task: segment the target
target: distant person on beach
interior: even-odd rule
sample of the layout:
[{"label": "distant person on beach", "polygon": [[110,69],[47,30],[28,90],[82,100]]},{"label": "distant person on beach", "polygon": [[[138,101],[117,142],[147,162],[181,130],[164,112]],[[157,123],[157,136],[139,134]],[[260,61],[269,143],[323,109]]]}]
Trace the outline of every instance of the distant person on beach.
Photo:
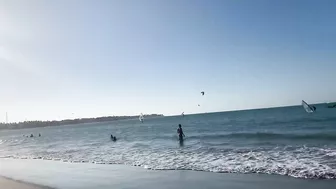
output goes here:
[{"label": "distant person on beach", "polygon": [[39,132],[39,137],[41,137],[41,134]]},{"label": "distant person on beach", "polygon": [[31,134],[30,137],[33,137],[33,134]]},{"label": "distant person on beach", "polygon": [[179,124],[179,129],[178,127],[177,132],[179,136],[179,140],[182,141],[183,141],[183,137],[185,137],[185,136],[182,129],[181,124]]}]

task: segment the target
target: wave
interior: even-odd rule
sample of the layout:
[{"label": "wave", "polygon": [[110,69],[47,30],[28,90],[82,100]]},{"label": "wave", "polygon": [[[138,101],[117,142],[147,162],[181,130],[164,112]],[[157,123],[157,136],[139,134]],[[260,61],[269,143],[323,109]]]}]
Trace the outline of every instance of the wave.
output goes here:
[{"label": "wave", "polygon": [[336,122],[336,117],[335,116],[331,117],[302,117],[282,118],[284,119],[277,118],[271,117],[273,118],[257,119],[254,118],[249,120],[244,120],[240,122],[235,120],[231,120],[233,121],[232,125],[245,125],[249,127],[256,127],[256,126],[260,128],[263,127],[276,127],[280,129],[286,129],[284,128],[293,129],[310,129],[314,127],[318,129],[324,129],[328,124],[328,127],[334,123]]},{"label": "wave", "polygon": [[[240,133],[235,133],[219,134],[215,133],[205,134],[188,134],[185,139],[188,140],[211,140],[240,139],[263,140],[271,141],[274,140],[305,140],[328,141],[336,141],[336,133],[322,133],[300,134],[279,133],[263,132],[258,132],[254,133],[248,132],[238,132]],[[144,140],[149,142],[155,140],[175,140],[177,139],[177,135],[161,135],[163,136],[159,136],[149,137]],[[227,141],[223,141],[224,144]]]},{"label": "wave", "polygon": [[193,136],[188,136],[187,139],[239,139],[247,139],[268,140],[282,140],[280,139],[289,140],[317,140],[332,141],[336,141],[336,133],[324,133],[304,134],[288,134],[274,133],[262,132],[259,132],[255,133],[240,133],[220,134],[212,134]]},{"label": "wave", "polygon": [[[286,149],[274,149],[270,151],[243,151],[235,150],[216,152],[204,151],[201,153],[197,151],[171,150],[162,151],[130,150],[129,149],[124,152],[120,152],[121,156],[115,155],[99,156],[91,157],[85,156],[73,158],[44,156],[2,156],[0,158],[27,159],[32,159],[52,161],[58,161],[70,163],[76,163],[113,164],[123,164],[131,166],[138,166],[152,170],[186,170],[210,172],[221,173],[245,173],[274,174],[306,179],[336,179],[336,170],[334,158],[336,153],[336,149],[310,148],[303,147],[297,148],[287,152]],[[324,162],[326,155],[330,155],[334,157],[329,159],[329,163]]]}]

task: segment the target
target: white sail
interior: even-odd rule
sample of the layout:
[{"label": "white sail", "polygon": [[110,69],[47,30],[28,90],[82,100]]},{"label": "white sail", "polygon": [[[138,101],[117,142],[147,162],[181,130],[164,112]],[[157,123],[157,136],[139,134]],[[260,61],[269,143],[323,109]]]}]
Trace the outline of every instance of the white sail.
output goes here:
[{"label": "white sail", "polygon": [[305,110],[307,113],[311,113],[315,111],[313,107],[312,107],[303,100],[302,101],[302,105]]},{"label": "white sail", "polygon": [[144,117],[142,113],[141,113],[139,117],[139,119],[142,123],[144,121]]}]

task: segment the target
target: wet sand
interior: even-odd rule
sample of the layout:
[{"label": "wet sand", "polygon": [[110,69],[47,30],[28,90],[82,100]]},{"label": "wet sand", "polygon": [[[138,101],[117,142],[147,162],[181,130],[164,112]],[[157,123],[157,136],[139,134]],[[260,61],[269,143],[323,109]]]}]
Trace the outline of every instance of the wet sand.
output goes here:
[{"label": "wet sand", "polygon": [[[225,188],[232,189],[285,189],[334,189],[336,185],[336,180],[298,179],[286,176],[274,175],[254,174],[217,173],[194,171],[173,170],[167,171],[149,170],[139,167],[135,167],[124,165],[103,165],[88,163],[70,163],[58,161],[46,160],[28,160],[6,159],[0,159],[0,175],[16,179],[60,189],[89,189],[93,188],[106,189],[114,188],[119,189],[172,189],[170,188],[181,189],[189,188],[198,189],[202,189],[206,188],[213,189],[221,189]],[[0,188],[11,188],[6,186],[13,186],[12,188],[19,189],[46,188],[37,186],[5,180],[0,183]]]},{"label": "wet sand", "polygon": [[20,181],[18,181],[3,177],[0,177],[0,188],[3,189],[52,189],[49,187],[41,186],[33,184],[27,183]]}]

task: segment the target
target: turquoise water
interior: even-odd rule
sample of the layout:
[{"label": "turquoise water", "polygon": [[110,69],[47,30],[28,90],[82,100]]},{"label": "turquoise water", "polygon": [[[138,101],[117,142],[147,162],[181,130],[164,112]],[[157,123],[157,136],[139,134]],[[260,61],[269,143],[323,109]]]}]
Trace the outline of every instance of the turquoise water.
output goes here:
[{"label": "turquoise water", "polygon": [[[44,159],[78,163],[123,164],[159,170],[192,170],[212,172],[257,173],[286,175],[291,177],[332,179],[336,178],[336,109],[328,109],[321,105],[317,105],[317,112],[312,114],[306,113],[301,106],[280,108],[217,113],[146,119],[143,124],[137,120],[128,120],[103,123],[15,130],[0,131],[0,154],[1,158]],[[176,131],[178,123],[182,124],[186,137],[184,143],[180,144],[177,139]],[[23,136],[33,134],[37,137],[38,133],[42,133],[42,137],[27,138]],[[111,134],[117,136],[118,141],[113,143],[110,139]]]}]

